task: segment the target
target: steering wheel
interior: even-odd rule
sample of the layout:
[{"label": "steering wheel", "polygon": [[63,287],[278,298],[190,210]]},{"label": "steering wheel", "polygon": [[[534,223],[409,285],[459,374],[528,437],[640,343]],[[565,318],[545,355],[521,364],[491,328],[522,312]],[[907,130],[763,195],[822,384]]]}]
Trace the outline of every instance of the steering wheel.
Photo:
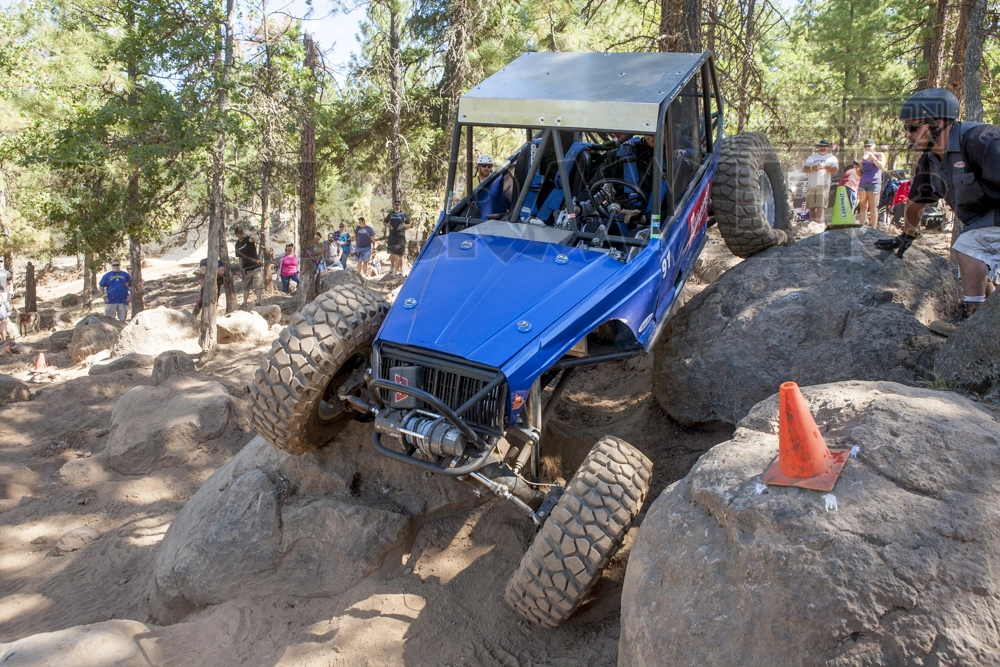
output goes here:
[{"label": "steering wheel", "polygon": [[[648,196],[637,186],[619,178],[604,178],[596,181],[590,185],[589,190],[590,201],[596,210],[605,217],[610,216],[609,206],[616,203],[623,209],[637,209],[641,212],[645,212],[648,202]],[[604,189],[605,185],[618,185],[632,192],[616,193],[613,188],[611,194]]]}]

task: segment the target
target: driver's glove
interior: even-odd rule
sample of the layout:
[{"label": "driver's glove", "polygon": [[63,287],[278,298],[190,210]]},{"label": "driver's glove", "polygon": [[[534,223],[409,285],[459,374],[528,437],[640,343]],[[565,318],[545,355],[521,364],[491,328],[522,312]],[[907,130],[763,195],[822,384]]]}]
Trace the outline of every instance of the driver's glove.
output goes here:
[{"label": "driver's glove", "polygon": [[910,235],[904,232],[891,239],[882,239],[875,241],[875,247],[880,250],[890,251],[895,250],[898,257],[902,258],[905,252],[920,235]]}]

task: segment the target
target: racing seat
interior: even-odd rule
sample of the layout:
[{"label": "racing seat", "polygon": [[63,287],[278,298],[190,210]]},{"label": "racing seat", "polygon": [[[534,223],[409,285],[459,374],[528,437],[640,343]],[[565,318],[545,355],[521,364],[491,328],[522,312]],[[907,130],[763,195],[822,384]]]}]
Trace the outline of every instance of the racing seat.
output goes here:
[{"label": "racing seat", "polygon": [[[540,166],[530,184],[526,185],[529,189],[520,216],[522,220],[532,217],[536,217],[551,225],[553,214],[561,208],[563,199],[562,185],[554,148],[550,147],[542,157]],[[564,133],[569,135],[571,141],[565,155],[572,192],[579,193],[585,187],[587,174],[590,168],[590,142],[572,142],[572,133]],[[515,186],[525,183],[530,163],[529,152],[525,151],[517,160],[514,171]],[[536,147],[540,144],[540,138],[531,143]]]}]

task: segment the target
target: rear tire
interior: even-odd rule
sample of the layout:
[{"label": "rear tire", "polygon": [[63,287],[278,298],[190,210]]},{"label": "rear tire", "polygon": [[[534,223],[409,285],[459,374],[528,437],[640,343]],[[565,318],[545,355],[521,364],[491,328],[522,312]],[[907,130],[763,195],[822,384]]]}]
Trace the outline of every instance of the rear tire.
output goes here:
[{"label": "rear tire", "polygon": [[556,627],[572,615],[584,600],[612,556],[621,545],[635,517],[639,513],[650,485],[652,462],[638,450],[622,440],[606,435],[592,448],[536,536],[507,585],[505,599],[516,612],[533,622],[546,627]]},{"label": "rear tire", "polygon": [[741,133],[723,140],[719,165],[712,184],[712,205],[720,233],[726,244],[735,255],[746,258],[775,245],[786,245],[789,241],[790,218],[784,176],[776,155],[769,141],[760,133]]},{"label": "rear tire", "polygon": [[318,448],[340,432],[349,421],[352,413],[345,411],[334,419],[321,419],[321,402],[338,405],[337,390],[356,370],[369,363],[372,342],[388,310],[386,302],[367,288],[345,283],[321,295],[293,316],[287,328],[282,331],[256,373],[249,392],[252,422],[258,433],[274,445],[292,454],[301,454]]}]

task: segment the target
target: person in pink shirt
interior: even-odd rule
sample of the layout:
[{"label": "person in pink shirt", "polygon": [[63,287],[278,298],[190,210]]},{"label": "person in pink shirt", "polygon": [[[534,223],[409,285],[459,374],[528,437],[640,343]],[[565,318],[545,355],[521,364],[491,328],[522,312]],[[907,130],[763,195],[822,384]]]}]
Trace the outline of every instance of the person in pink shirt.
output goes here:
[{"label": "person in pink shirt", "polygon": [[846,188],[852,209],[856,209],[858,200],[857,193],[859,183],[861,176],[861,168],[859,163],[855,160],[851,166],[847,168],[837,184]]},{"label": "person in pink shirt", "polygon": [[299,276],[299,267],[298,258],[294,250],[294,245],[290,243],[285,246],[285,255],[279,258],[274,258],[274,263],[279,266],[279,275],[281,279],[283,292],[290,293],[290,282],[293,281],[298,285],[300,281]]}]

